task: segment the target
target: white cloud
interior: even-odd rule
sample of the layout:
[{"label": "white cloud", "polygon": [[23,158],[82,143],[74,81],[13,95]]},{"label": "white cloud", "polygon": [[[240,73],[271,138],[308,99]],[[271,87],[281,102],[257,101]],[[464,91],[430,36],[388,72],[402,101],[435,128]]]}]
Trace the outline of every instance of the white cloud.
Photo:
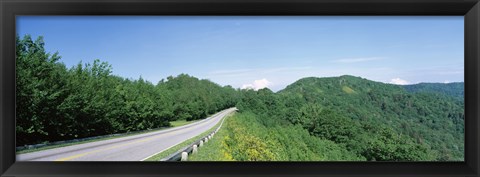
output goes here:
[{"label": "white cloud", "polygon": [[405,80],[399,78],[395,78],[390,80],[392,81],[390,83],[398,85],[405,85],[409,84],[409,82]]},{"label": "white cloud", "polygon": [[345,58],[341,59],[333,60],[333,62],[340,63],[353,63],[362,62],[378,60],[385,59],[382,57],[364,57],[362,58]]},{"label": "white cloud", "polygon": [[244,89],[252,89],[257,90],[271,86],[272,83],[266,79],[264,78],[265,79],[256,80],[251,84],[243,84],[241,88]]}]

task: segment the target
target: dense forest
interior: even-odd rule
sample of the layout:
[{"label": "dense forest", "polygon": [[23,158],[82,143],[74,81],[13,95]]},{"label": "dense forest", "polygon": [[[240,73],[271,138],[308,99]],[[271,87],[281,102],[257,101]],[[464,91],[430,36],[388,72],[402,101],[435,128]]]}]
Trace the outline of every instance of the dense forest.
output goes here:
[{"label": "dense forest", "polygon": [[204,118],[208,115],[235,105],[238,98],[236,90],[229,86],[224,87],[207,80],[200,80],[194,77],[184,74],[169,77],[155,85],[141,78],[137,79],[128,79],[113,75],[111,66],[107,63],[96,59],[93,64],[87,63],[68,68],[60,61],[59,53],[50,54],[45,51],[44,42],[41,37],[34,41],[28,35],[21,39],[17,37],[16,44],[16,124],[17,146],[86,137],[134,131],[169,126],[169,121],[180,120],[191,120]]},{"label": "dense forest", "polygon": [[[257,91],[249,90],[243,91],[241,100],[237,106],[242,115],[240,117],[248,116],[255,117],[265,126],[279,126],[283,127],[300,126],[314,136],[324,140],[330,140],[344,149],[370,161],[407,161],[430,160],[438,161],[453,160],[464,160],[464,112],[463,101],[459,103],[459,95],[454,91],[459,83],[451,84],[443,84],[442,91],[428,91],[429,88],[413,90],[411,86],[401,86],[376,82],[357,77],[345,75],[345,76],[326,78],[303,78],[285,88],[277,93],[264,89]],[[353,160],[358,157],[353,157],[345,160]],[[418,88],[424,87],[422,83]]]},{"label": "dense forest", "polygon": [[464,102],[464,84],[463,82],[461,83],[449,83],[445,84],[439,83],[422,83],[410,85],[405,85],[404,88],[408,91],[414,93],[435,93],[443,95],[451,96],[458,100],[460,102]]},{"label": "dense forest", "polygon": [[17,36],[17,85],[16,89],[17,119],[17,146],[28,144],[118,133],[169,126],[169,122],[175,120],[190,120],[201,119],[220,110],[235,106],[239,109],[238,114],[226,120],[221,146],[218,150],[228,160],[357,160],[380,161],[441,161],[464,160],[464,114],[463,83],[440,84],[436,83],[426,83],[403,86],[382,83],[347,75],[338,77],[320,78],[311,77],[298,80],[277,93],[266,88],[258,90],[244,89],[235,89],[230,86],[221,86],[208,80],[203,80],[184,74],[169,77],[155,85],[143,79],[128,79],[113,75],[111,65],[96,59],[92,64],[87,63],[68,68],[61,62],[59,54],[50,54],[45,51],[42,37],[34,41],[28,35],[21,39]]}]

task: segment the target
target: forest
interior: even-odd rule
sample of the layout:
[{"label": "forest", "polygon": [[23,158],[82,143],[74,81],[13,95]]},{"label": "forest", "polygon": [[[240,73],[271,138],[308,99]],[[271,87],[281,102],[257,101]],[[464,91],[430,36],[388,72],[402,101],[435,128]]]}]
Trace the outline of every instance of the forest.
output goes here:
[{"label": "forest", "polygon": [[40,37],[34,41],[28,35],[21,39],[17,36],[16,43],[16,138],[17,146],[95,136],[149,129],[169,126],[169,121],[202,119],[218,111],[235,106],[238,95],[235,89],[229,86],[222,87],[208,80],[200,80],[194,77],[184,74],[169,77],[155,85],[141,78],[137,79],[128,79],[112,75],[112,68],[108,63],[97,60],[92,63],[80,64],[68,69],[61,61],[58,53],[50,54],[45,51],[43,38]]},{"label": "forest", "polygon": [[170,76],[155,84],[141,78],[135,79],[121,77],[112,74],[112,66],[97,59],[92,63],[80,63],[68,69],[61,61],[59,53],[51,54],[45,51],[43,38],[33,39],[27,35],[21,38],[17,35],[16,58],[16,120],[17,146],[134,131],[168,127],[170,121],[203,119],[218,111],[235,106],[240,110],[232,117],[227,119],[221,142],[215,151],[227,160],[252,161],[264,160],[299,161],[316,160],[337,161],[464,161],[464,83],[441,84],[437,83],[424,83],[404,86],[381,83],[350,75],[320,78],[314,77],[303,78],[289,85],[284,89],[274,93],[267,88],[258,90],[244,89],[236,89],[230,86],[222,86],[205,79],[201,79],[185,74]]},{"label": "forest", "polygon": [[[243,124],[248,130],[252,127],[263,127],[263,133],[254,135],[263,142],[275,142],[281,146],[265,146],[269,147],[286,147],[283,154],[289,160],[309,160],[312,156],[308,158],[299,158],[298,154],[319,150],[317,146],[311,145],[320,139],[322,143],[331,144],[332,152],[323,150],[324,153],[340,152],[345,157],[340,159],[354,161],[360,159],[371,161],[464,161],[464,111],[463,94],[457,94],[458,87],[463,89],[463,83],[437,84],[421,84],[416,87],[387,84],[372,81],[358,77],[346,75],[341,77],[319,78],[312,77],[300,79],[277,93],[273,92],[267,88],[256,91],[250,90],[242,90],[242,97],[237,105],[240,113],[234,122],[243,122],[238,119],[251,119],[248,123],[257,122],[257,126]],[[307,131],[310,136],[317,137],[313,139],[304,136],[284,138],[289,135],[298,135],[302,131]],[[304,149],[297,146],[293,147],[285,143],[290,141],[300,141]],[[240,140],[241,134],[231,134],[228,141]],[[338,155],[334,157],[324,157],[319,160],[338,160]],[[224,149],[230,149],[229,144],[234,145],[243,141],[238,141],[234,143],[225,143]],[[232,155],[232,159],[244,160],[246,157]],[[270,159],[264,156],[260,159]],[[284,129],[289,126],[291,130]]]}]

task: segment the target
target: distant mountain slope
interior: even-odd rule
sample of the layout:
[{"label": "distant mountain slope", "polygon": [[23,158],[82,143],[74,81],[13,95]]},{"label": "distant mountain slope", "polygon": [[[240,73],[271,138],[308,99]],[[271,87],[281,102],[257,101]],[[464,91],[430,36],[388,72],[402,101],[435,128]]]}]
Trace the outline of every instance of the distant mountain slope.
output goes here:
[{"label": "distant mountain slope", "polygon": [[[407,88],[402,86],[372,81],[363,78],[347,75],[337,77],[320,78],[310,77],[298,80],[277,93],[273,93],[267,89],[263,89],[256,92],[250,91],[245,92],[243,100],[238,107],[244,110],[250,110],[259,114],[267,114],[271,117],[281,117],[294,124],[300,124],[313,135],[346,145],[350,151],[356,152],[370,160],[463,160],[464,156],[463,148],[464,144],[464,113],[463,100],[451,96],[463,92],[460,86],[453,84],[440,84],[412,86]],[[403,144],[407,146],[398,145]]]},{"label": "distant mountain slope", "polygon": [[445,83],[447,84],[441,83],[422,83],[411,85],[404,85],[403,87],[408,91],[414,93],[422,92],[431,93],[438,93],[447,95],[455,97],[463,100],[464,96],[464,82],[457,82],[453,83]]}]

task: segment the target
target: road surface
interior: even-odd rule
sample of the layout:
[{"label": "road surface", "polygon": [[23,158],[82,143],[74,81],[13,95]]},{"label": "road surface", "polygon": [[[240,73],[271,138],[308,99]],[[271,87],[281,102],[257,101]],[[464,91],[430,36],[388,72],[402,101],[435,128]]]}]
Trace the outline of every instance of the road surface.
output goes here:
[{"label": "road surface", "polygon": [[187,125],[142,134],[119,138],[88,143],[69,146],[22,154],[16,155],[17,161],[140,161],[198,135],[214,127],[217,123],[221,121],[223,117],[236,110],[236,108],[231,108],[222,111],[206,119]]}]

